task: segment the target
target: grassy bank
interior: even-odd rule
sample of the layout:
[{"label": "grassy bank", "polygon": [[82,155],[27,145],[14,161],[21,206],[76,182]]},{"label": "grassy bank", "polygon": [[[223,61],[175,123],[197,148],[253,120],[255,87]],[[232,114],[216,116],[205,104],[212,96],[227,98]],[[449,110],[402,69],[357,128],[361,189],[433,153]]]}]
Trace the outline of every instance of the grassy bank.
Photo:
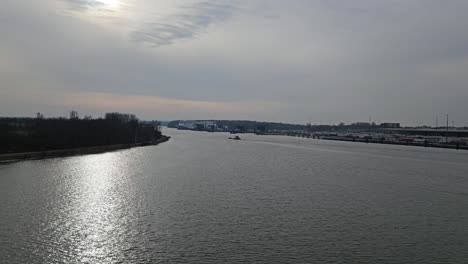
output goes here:
[{"label": "grassy bank", "polygon": [[0,163],[9,163],[19,161],[51,158],[73,156],[78,155],[95,154],[113,151],[145,146],[156,145],[167,141],[171,138],[167,136],[163,136],[158,139],[154,141],[150,141],[132,144],[124,144],[89,147],[81,148],[58,150],[54,150],[35,152],[16,153],[6,154],[0,154]]}]

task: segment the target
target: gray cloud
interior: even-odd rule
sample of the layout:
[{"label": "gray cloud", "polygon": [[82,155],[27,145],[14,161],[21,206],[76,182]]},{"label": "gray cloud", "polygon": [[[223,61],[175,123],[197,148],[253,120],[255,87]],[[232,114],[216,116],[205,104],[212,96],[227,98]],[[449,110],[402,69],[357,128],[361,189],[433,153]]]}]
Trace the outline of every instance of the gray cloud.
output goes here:
[{"label": "gray cloud", "polygon": [[104,7],[104,4],[101,2],[94,0],[61,0],[68,4],[71,9],[76,11],[85,10],[92,8],[100,8]]},{"label": "gray cloud", "polygon": [[[191,39],[204,32],[211,25],[222,22],[229,18],[237,9],[233,1],[225,1],[203,0],[205,1],[181,4],[177,6],[179,2],[175,2],[176,8],[176,12],[169,14],[159,14],[155,17],[150,16],[144,19],[147,21],[136,21],[130,22],[123,18],[113,17],[112,22],[122,24],[129,28],[129,37],[131,41],[149,44],[149,46],[155,47],[172,44],[178,40]],[[68,10],[80,13],[85,16],[87,11],[92,10],[106,13],[111,13],[115,11],[107,8],[103,2],[95,0],[59,0],[64,2]],[[130,18],[135,10],[127,7],[137,7],[142,5],[146,2],[140,0],[139,2],[129,3],[125,1],[120,2],[129,10],[124,10]]]},{"label": "gray cloud", "polygon": [[219,1],[205,1],[189,5],[183,6],[179,9],[179,13],[163,18],[164,22],[150,22],[143,25],[138,29],[131,32],[131,38],[133,41],[147,43],[153,46],[169,45],[179,40],[194,38],[198,34],[202,33],[209,25],[225,20],[236,10],[235,6],[227,2]]}]

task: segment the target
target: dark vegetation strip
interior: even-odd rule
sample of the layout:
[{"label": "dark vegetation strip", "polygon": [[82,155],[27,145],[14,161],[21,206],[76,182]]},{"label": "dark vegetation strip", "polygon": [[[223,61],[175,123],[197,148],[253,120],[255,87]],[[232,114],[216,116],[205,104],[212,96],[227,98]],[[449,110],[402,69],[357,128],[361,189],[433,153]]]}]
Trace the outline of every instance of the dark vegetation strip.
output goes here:
[{"label": "dark vegetation strip", "polygon": [[167,141],[171,138],[167,136],[162,136],[154,141],[145,142],[130,144],[124,144],[103,146],[89,147],[72,149],[56,150],[36,152],[17,153],[11,154],[4,154],[0,155],[0,164],[5,164],[19,161],[28,160],[33,160],[51,158],[63,157],[80,155],[95,154],[137,147],[141,147],[145,146],[156,145]]},{"label": "dark vegetation strip", "polygon": [[91,153],[124,148],[143,145],[148,145],[159,141],[165,139],[160,130],[159,122],[155,121],[140,121],[134,114],[107,113],[104,118],[100,118],[94,119],[90,117],[86,117],[81,119],[76,111],[72,111],[69,118],[44,118],[39,112],[36,118],[0,118],[0,155],[7,157],[14,154],[18,157],[22,156],[26,158],[30,156],[34,158],[53,156],[57,155],[60,156],[76,153]]}]

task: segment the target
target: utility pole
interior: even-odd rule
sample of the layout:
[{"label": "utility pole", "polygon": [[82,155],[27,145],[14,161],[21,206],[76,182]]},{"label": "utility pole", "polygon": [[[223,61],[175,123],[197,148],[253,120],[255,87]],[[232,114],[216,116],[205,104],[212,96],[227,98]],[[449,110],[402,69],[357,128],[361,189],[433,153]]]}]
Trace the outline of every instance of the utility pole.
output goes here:
[{"label": "utility pole", "polygon": [[438,116],[436,116],[436,125],[435,127],[437,130],[438,126]]},{"label": "utility pole", "polygon": [[446,130],[447,128],[446,135],[446,143],[448,143],[448,139],[449,127],[449,116],[450,115],[446,114],[446,120],[447,118],[446,123]]},{"label": "utility pole", "polygon": [[369,133],[368,131],[370,137],[372,126],[372,117],[370,114],[369,119]]}]

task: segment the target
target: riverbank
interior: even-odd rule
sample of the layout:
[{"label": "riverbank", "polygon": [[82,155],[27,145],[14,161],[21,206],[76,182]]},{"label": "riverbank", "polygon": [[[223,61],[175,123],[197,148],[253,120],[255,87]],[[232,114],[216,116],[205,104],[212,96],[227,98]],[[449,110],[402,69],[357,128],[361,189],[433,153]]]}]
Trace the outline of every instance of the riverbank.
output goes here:
[{"label": "riverbank", "polygon": [[338,141],[354,142],[365,143],[383,144],[392,145],[399,145],[414,146],[423,147],[438,148],[451,149],[464,150],[468,150],[468,146],[464,145],[456,144],[445,144],[425,142],[419,142],[403,141],[399,142],[393,141],[381,140],[369,139],[351,138],[336,136],[329,136],[327,137],[320,137],[319,139],[325,140]]},{"label": "riverbank", "polygon": [[91,154],[96,154],[137,147],[140,147],[153,145],[157,145],[161,143],[166,142],[171,138],[167,136],[163,136],[155,141],[142,142],[133,144],[123,144],[91,147],[71,149],[57,150],[44,151],[36,152],[14,153],[8,154],[0,154],[0,164],[10,163],[15,162],[27,160],[32,160],[52,158]]}]

